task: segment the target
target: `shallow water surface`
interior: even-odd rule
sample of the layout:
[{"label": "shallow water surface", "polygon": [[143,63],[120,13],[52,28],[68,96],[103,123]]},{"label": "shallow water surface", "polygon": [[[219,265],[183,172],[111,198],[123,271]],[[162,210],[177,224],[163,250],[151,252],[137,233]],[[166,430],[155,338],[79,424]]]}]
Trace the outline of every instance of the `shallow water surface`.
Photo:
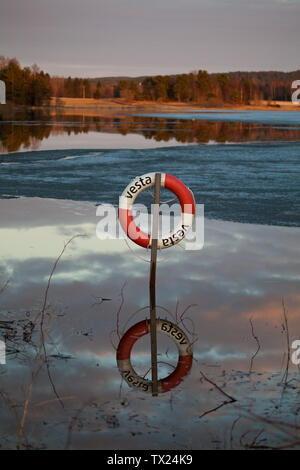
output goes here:
[{"label": "shallow water surface", "polygon": [[[0,364],[0,443],[2,448],[15,448],[22,415],[34,371],[38,372],[34,378],[21,448],[126,449],[208,449],[297,447],[300,403],[298,367],[289,361],[292,341],[299,338],[300,206],[300,138],[299,113],[279,112],[209,112],[200,109],[198,113],[137,116],[66,112],[0,117],[0,341],[5,339],[7,364]],[[157,314],[180,325],[193,343],[194,359],[191,373],[177,388],[156,398],[132,389],[122,382],[116,363],[115,350],[120,338],[129,326],[149,316],[149,252],[123,240],[99,240],[96,236],[96,208],[106,202],[117,207],[119,196],[132,178],[150,171],[166,172],[175,175],[191,188],[198,204],[204,204],[204,248],[198,251],[185,251],[185,244],[160,252],[157,273]],[[177,362],[178,354],[175,343],[159,334],[159,378],[170,374]],[[138,373],[149,377],[150,359],[150,338],[146,336],[137,342],[132,351],[132,363]],[[151,195],[139,197],[138,202],[152,202]],[[171,197],[162,190],[162,201]]]},{"label": "shallow water surface", "polygon": [[[50,330],[47,346],[50,368],[57,392],[64,403],[64,411],[53,393],[47,374],[42,370],[36,380],[27,421],[25,445],[43,448],[115,448],[184,449],[241,447],[239,439],[247,429],[250,433],[244,443],[250,443],[261,428],[265,429],[264,444],[276,445],[286,438],[264,423],[263,419],[295,420],[294,411],[299,403],[298,391],[292,386],[284,391],[281,382],[284,372],[285,334],[283,330],[282,296],[287,304],[291,337],[298,337],[300,328],[299,313],[299,228],[271,227],[207,220],[205,224],[205,244],[202,250],[193,253],[177,248],[160,254],[158,268],[158,292],[159,316],[175,321],[183,314],[181,326],[195,342],[193,371],[177,389],[158,398],[153,398],[122,385],[116,363],[114,347],[118,344],[118,337],[131,325],[149,316],[148,307],[148,283],[149,265],[137,256],[145,256],[144,250],[131,246],[132,252],[122,240],[99,241],[95,234],[96,217],[94,203],[23,198],[0,201],[1,218],[0,225],[2,278],[12,280],[1,296],[1,320],[15,321],[16,336],[8,341],[9,353],[6,366],[1,366],[1,443],[10,448],[16,441],[17,426],[14,414],[15,408],[20,413],[36,356],[34,345],[40,335],[37,327],[32,334],[32,343],[24,343],[24,322],[34,322],[43,302],[48,278],[54,262],[67,240],[78,233],[87,236],[74,239],[67,248],[55,272],[48,298],[47,319]],[[159,336],[159,376],[170,374],[172,367],[163,363],[176,364],[177,354],[173,343]],[[132,355],[133,364],[140,373],[146,373],[150,365],[150,339],[146,337],[136,343]],[[223,406],[217,412],[208,412],[228,400],[216,389],[202,378],[201,372],[238,401]],[[261,348],[251,365],[257,345],[252,333],[250,319]],[[298,380],[297,368],[292,365],[289,377]],[[232,425],[239,418],[232,435]],[[101,298],[112,299],[101,302]]]}]

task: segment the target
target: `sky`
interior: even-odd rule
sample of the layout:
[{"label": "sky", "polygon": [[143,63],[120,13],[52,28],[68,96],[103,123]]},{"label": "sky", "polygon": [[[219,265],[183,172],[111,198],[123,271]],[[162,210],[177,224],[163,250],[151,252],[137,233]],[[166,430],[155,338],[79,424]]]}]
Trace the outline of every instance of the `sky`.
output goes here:
[{"label": "sky", "polygon": [[240,70],[276,70],[289,71],[299,69],[300,19],[300,0],[83,0],[0,0],[0,55],[16,57],[23,66],[35,63],[52,75],[96,77],[125,75],[130,76],[181,73],[202,69],[212,72],[224,72]]}]

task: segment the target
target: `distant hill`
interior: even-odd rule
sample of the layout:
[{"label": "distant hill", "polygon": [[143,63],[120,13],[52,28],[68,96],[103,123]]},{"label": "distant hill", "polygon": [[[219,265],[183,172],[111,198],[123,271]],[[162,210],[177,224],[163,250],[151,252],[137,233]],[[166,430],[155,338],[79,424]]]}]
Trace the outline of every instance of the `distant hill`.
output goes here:
[{"label": "distant hill", "polygon": [[[246,79],[252,80],[255,79],[263,81],[268,81],[272,80],[277,81],[289,81],[300,80],[300,69],[288,72],[278,71],[240,71],[224,72],[229,78]],[[101,81],[104,85],[111,84],[117,84],[120,80],[125,80],[129,82],[134,82],[136,83],[141,82],[147,78],[151,78],[159,75],[149,75],[145,76],[139,76],[135,77],[123,76],[99,77],[88,78],[93,83],[97,83],[97,81]],[[221,73],[211,73],[209,74],[212,78],[216,78]],[[168,76],[174,79],[183,74],[173,74]]]}]

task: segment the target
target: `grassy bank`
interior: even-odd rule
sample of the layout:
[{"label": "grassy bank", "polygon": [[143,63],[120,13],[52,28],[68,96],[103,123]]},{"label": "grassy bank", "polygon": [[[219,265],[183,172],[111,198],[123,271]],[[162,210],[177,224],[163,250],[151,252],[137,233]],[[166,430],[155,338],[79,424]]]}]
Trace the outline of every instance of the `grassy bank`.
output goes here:
[{"label": "grassy bank", "polygon": [[300,110],[300,105],[295,105],[291,102],[283,102],[273,101],[269,102],[263,101],[246,105],[226,105],[217,103],[213,106],[204,105],[200,103],[170,102],[138,101],[132,101],[119,98],[93,99],[75,98],[52,98],[51,100],[50,107],[77,108],[92,109],[90,108],[105,109],[127,108],[152,109],[158,112],[164,112],[170,110],[178,112],[193,111],[199,110],[199,108],[212,109],[222,109],[251,110],[284,110],[291,111]]},{"label": "grassy bank", "polygon": [[39,111],[52,114],[57,110],[61,111],[65,114],[84,113],[84,115],[104,115],[115,114],[119,112],[153,112],[160,113],[174,112],[178,113],[183,112],[195,112],[201,109],[214,110],[220,109],[241,111],[252,110],[261,110],[300,111],[300,105],[294,105],[290,102],[260,102],[247,105],[226,105],[222,104],[213,106],[206,106],[202,104],[179,102],[171,102],[135,101],[130,101],[120,98],[93,99],[73,98],[66,98],[52,98],[51,101],[43,106],[37,107],[21,105],[15,105],[11,103],[0,106],[0,120],[14,120],[17,115],[26,114]]}]

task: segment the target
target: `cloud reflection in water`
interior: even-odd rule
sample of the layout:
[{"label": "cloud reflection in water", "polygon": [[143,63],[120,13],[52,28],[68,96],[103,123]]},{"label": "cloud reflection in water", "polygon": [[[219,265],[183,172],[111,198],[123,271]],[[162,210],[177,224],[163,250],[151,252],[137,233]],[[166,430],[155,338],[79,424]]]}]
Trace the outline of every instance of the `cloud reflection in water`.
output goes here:
[{"label": "cloud reflection in water", "polygon": [[[134,311],[148,305],[148,282],[149,266],[133,255],[124,242],[114,240],[100,241],[95,236],[96,216],[95,206],[90,203],[21,198],[0,201],[2,218],[0,224],[2,278],[9,274],[11,285],[1,296],[1,311],[10,317],[21,316],[26,311],[38,311],[50,270],[65,241],[72,235],[85,233],[88,237],[75,239],[65,253],[54,276],[49,299],[55,314],[52,338],[59,343],[58,352],[72,357],[67,360],[50,360],[58,393],[65,398],[66,409],[63,413],[54,398],[46,375],[42,372],[35,387],[27,430],[29,440],[37,445],[58,448],[64,445],[69,421],[77,409],[85,405],[72,436],[71,448],[207,448],[228,446],[228,431],[240,411],[230,406],[199,420],[202,413],[222,401],[222,397],[200,381],[200,370],[204,371],[229,393],[239,397],[239,406],[250,407],[257,413],[268,411],[272,399],[275,404],[280,397],[280,371],[285,338],[281,330],[282,318],[281,299],[284,295],[288,311],[291,337],[296,338],[300,332],[299,307],[300,303],[299,284],[300,261],[299,252],[299,228],[272,227],[205,220],[205,248],[197,253],[177,248],[172,254],[164,252],[159,255],[164,261],[158,265],[158,304],[175,313],[177,300],[180,315],[189,304],[198,304],[189,311],[199,338],[194,348],[195,360],[191,374],[176,391],[156,399],[128,389],[126,383],[119,398],[120,377],[115,360],[115,353],[108,336],[116,326],[116,313],[120,304],[120,290],[126,280],[125,301],[120,318],[121,328]],[[30,375],[27,363],[10,359],[1,378],[1,387],[18,405],[22,403]],[[4,444],[7,437],[10,446],[16,431],[16,422],[6,406],[1,410],[1,428]],[[147,370],[150,347],[146,339],[135,344],[134,362]],[[261,344],[261,350],[254,363],[254,375],[248,376],[250,360],[256,348],[248,319],[253,318],[254,327]],[[176,351],[160,336],[159,343],[162,360],[176,363]],[[287,420],[297,392],[292,390],[283,400],[281,410]],[[112,429],[105,418],[117,415],[118,426]],[[95,303],[95,297],[111,298],[111,302]],[[131,320],[131,324],[147,316],[144,311]],[[171,349],[166,359],[166,346]],[[169,373],[165,366],[162,373]],[[136,252],[145,255],[141,249]]]}]

